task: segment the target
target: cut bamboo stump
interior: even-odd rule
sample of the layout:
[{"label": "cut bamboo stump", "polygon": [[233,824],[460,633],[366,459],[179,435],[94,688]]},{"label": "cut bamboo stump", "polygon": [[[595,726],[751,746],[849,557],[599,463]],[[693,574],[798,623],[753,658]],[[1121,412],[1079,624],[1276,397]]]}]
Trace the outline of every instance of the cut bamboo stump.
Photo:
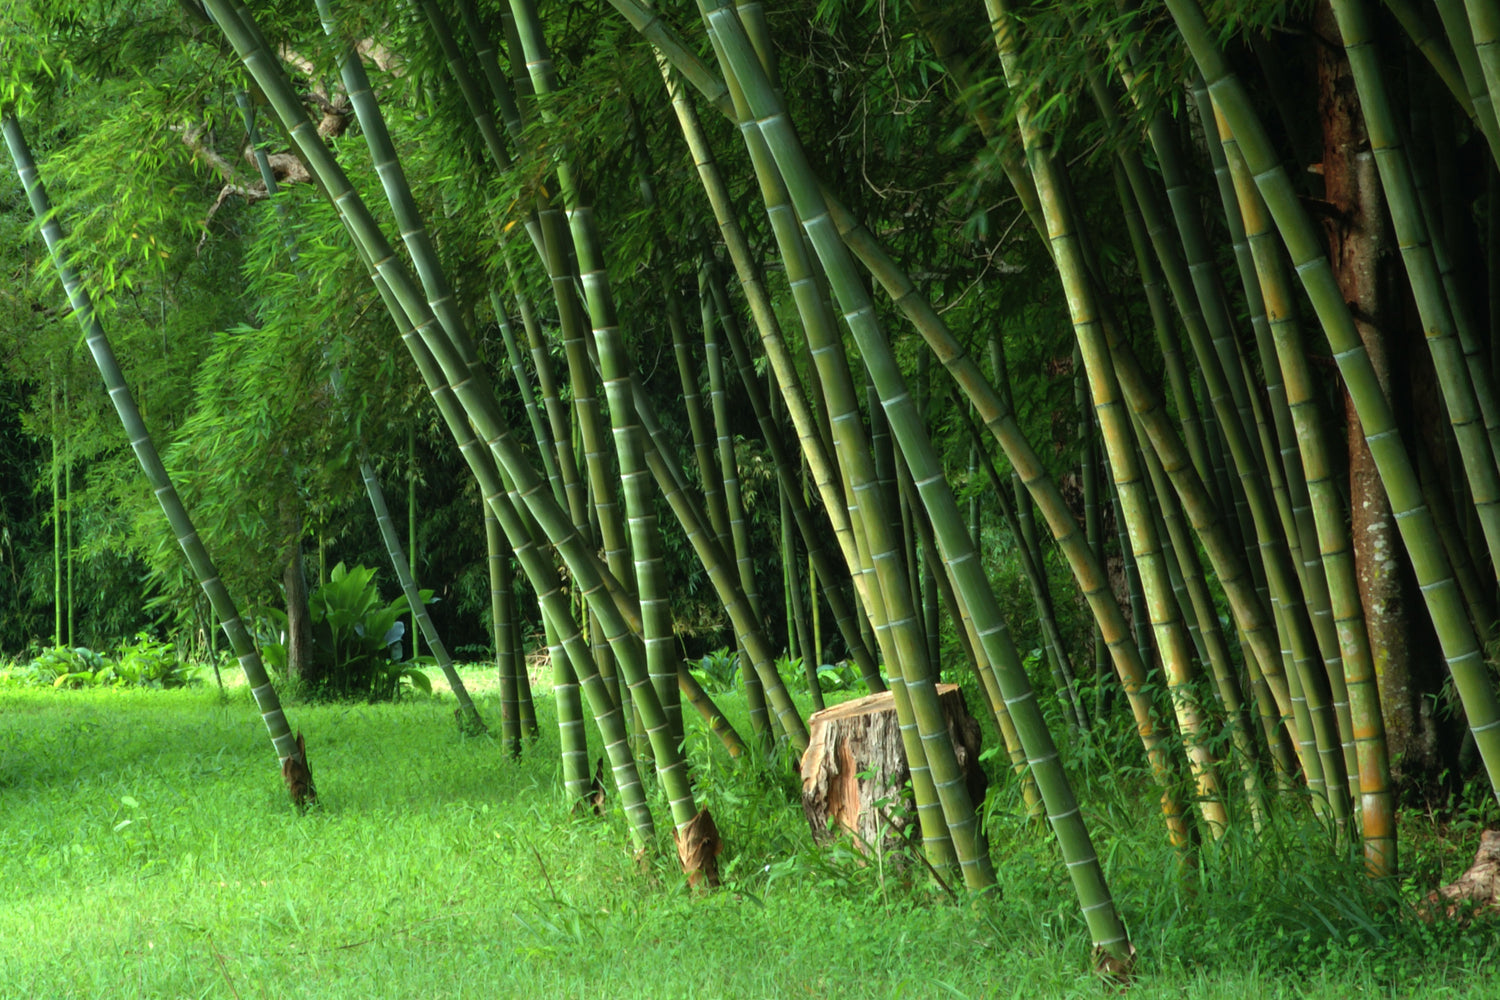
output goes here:
[{"label": "cut bamboo stump", "polygon": [[[897,850],[906,844],[917,824],[907,785],[910,774],[900,734],[892,693],[886,692],[847,702],[815,713],[809,721],[809,745],[801,760],[804,811],[816,843],[829,844],[841,831],[850,834],[863,852]],[[961,770],[976,807],[982,802],[988,782],[979,763],[981,737],[979,725],[969,712],[958,685],[941,684],[936,687]]]}]

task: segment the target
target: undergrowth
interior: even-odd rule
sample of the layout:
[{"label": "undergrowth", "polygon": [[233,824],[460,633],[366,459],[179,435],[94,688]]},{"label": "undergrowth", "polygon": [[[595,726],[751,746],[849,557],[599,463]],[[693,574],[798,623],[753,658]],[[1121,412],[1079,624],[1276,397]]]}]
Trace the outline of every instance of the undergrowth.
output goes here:
[{"label": "undergrowth", "polygon": [[[495,739],[459,737],[443,693],[395,705],[290,705],[289,716],[304,733],[321,804],[300,817],[286,799],[266,735],[246,692],[0,690],[0,882],[0,995],[63,997],[532,997],[542,995],[593,997],[1110,997],[1111,989],[1090,975],[1086,933],[1057,851],[998,771],[986,817],[999,891],[953,902],[918,865],[868,861],[847,845],[813,848],[799,805],[799,783],[790,753],[736,763],[699,729],[688,737],[701,803],[712,809],[725,842],[723,890],[695,895],[683,886],[659,794],[656,849],[637,861],[617,807],[600,820],[563,802],[550,700],[538,693],[541,735],[518,762],[506,759]],[[1127,767],[1107,772],[1097,747],[1079,791],[1118,903],[1140,954],[1132,994],[1143,997],[1495,995],[1495,924],[1418,920],[1412,904],[1468,865],[1478,827],[1438,831],[1419,816],[1404,818],[1405,882],[1372,884],[1298,798],[1278,802],[1260,835],[1240,824],[1184,861],[1168,847],[1143,777]],[[473,683],[482,713],[498,719],[496,695]],[[723,697],[733,722],[743,724],[743,705]]]}]

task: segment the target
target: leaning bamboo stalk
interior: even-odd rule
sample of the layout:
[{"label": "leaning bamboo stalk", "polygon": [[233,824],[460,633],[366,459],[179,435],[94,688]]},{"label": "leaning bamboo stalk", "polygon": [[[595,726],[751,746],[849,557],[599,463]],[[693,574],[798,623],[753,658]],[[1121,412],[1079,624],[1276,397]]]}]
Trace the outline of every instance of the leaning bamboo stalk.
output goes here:
[{"label": "leaning bamboo stalk", "polygon": [[[1358,93],[1372,149],[1403,260],[1452,426],[1461,454],[1469,488],[1489,549],[1491,564],[1500,567],[1500,475],[1486,428],[1500,424],[1487,371],[1474,344],[1472,362],[1459,338],[1458,325],[1445,290],[1434,245],[1439,234],[1429,231],[1387,92],[1368,10],[1357,0],[1339,0],[1332,4]],[[1493,52],[1500,46],[1500,39],[1492,37],[1488,44]],[[1499,11],[1491,28],[1500,31]],[[1476,31],[1476,45],[1486,52]]]},{"label": "leaning bamboo stalk", "polygon": [[560,505],[566,503],[566,490],[558,460],[558,452],[551,434],[536,404],[536,396],[530,376],[527,372],[511,322],[497,292],[492,288],[490,292],[490,301],[506,352],[507,358],[549,483],[555,499]]},{"label": "leaning bamboo stalk", "polygon": [[[702,403],[699,376],[687,336],[686,326],[675,289],[669,292],[669,302],[679,303],[669,308],[669,322],[685,408],[688,416],[694,456],[702,486],[705,509],[722,547],[730,540],[729,518],[725,506],[723,482],[715,467],[715,447]],[[700,311],[703,325],[706,329],[712,319],[711,305],[700,284]]]},{"label": "leaning bamboo stalk", "polygon": [[[563,199],[568,203],[568,220],[591,329],[608,402],[644,627],[645,652],[652,684],[666,714],[670,737],[681,742],[683,731],[677,680],[680,664],[673,637],[669,595],[662,566],[660,531],[648,485],[650,477],[643,458],[641,434],[630,387],[629,367],[600,238],[590,204],[579,189],[569,165],[561,160],[556,166]],[[539,96],[557,92],[550,52],[531,0],[513,0],[511,5],[533,86]],[[558,268],[551,268],[555,281]]]},{"label": "leaning bamboo stalk", "polygon": [[[1500,7],[1492,0],[1464,0],[1474,47],[1492,108],[1500,103]],[[1496,151],[1497,161],[1500,161],[1500,151]]]},{"label": "leaning bamboo stalk", "polygon": [[1473,31],[1465,6],[1465,0],[1435,0],[1435,5],[1473,107],[1478,127],[1485,137],[1495,162],[1500,163],[1500,123],[1497,119],[1497,112],[1476,47]]},{"label": "leaning bamboo stalk", "polygon": [[877,665],[859,630],[854,611],[841,586],[850,575],[847,569],[841,574],[829,553],[820,527],[816,524],[799,487],[796,468],[771,413],[768,393],[763,392],[754,370],[753,362],[724,284],[716,268],[708,269],[709,287],[739,374],[741,387],[750,400],[766,447],[777,470],[779,480],[787,491],[793,517],[808,553],[810,566],[816,578],[824,582],[824,599],[867,688],[872,694],[884,691],[885,685]]},{"label": "leaning bamboo stalk", "polygon": [[[634,407],[644,433],[643,442],[649,470],[663,492],[681,494],[681,502],[672,508],[693,541],[695,552],[713,584],[755,672],[768,696],[777,723],[795,749],[806,749],[807,730],[775,667],[774,654],[738,583],[736,575],[728,571],[728,557],[719,547],[695,501],[687,494],[687,485],[678,463],[666,458],[675,453],[655,415],[653,405],[638,377],[632,373],[629,377]],[[707,695],[694,695],[691,685],[682,684],[683,671],[679,671],[679,686],[699,704],[707,700]],[[680,520],[686,514],[690,521]]]},{"label": "leaning bamboo stalk", "polygon": [[[721,544],[728,543],[726,551],[733,556],[741,588],[757,621],[762,620],[759,589],[756,581],[745,510],[742,502],[737,458],[731,428],[717,313],[709,293],[707,275],[700,273],[700,296],[704,301],[704,330],[705,366],[709,374],[710,400],[715,435],[718,469],[730,533],[727,538],[721,538]],[[746,700],[757,731],[770,731],[766,721],[765,693],[751,671],[744,674]]]},{"label": "leaning bamboo stalk", "polygon": [[[851,525],[845,492],[823,433],[803,391],[794,360],[783,339],[759,265],[738,222],[738,212],[693,107],[670,73],[663,71],[672,105],[737,274],[768,362],[794,428],[810,475],[823,504],[853,583],[857,602],[868,609],[873,584],[868,565],[861,558]],[[864,682],[871,692],[884,690],[885,684],[868,651],[870,646],[858,632],[866,618],[852,610],[846,615],[833,608],[850,649],[865,652],[855,654]],[[815,579],[823,578],[830,601],[835,597],[835,579],[814,566]],[[733,330],[725,327],[743,374],[746,363]],[[814,631],[817,635],[819,604],[813,594]],[[811,562],[814,534],[804,527],[804,538],[809,544]],[[721,303],[720,315],[733,316],[733,311]],[[826,413],[826,407],[818,406],[818,413]]]},{"label": "leaning bamboo stalk", "polygon": [[[985,653],[968,608],[955,588],[951,573],[940,559],[930,520],[919,518],[915,524],[924,558],[932,571],[944,605],[955,625],[965,658],[979,680],[988,700],[1014,774],[1021,785],[1022,798],[1030,818],[1040,819],[1043,807],[1034,779],[1028,770],[1025,751],[1007,708],[993,668],[979,659]],[[909,476],[901,477],[899,486],[907,495],[910,506],[919,507],[921,502]]]},{"label": "leaning bamboo stalk", "polygon": [[283,764],[299,752],[297,743],[257,649],[190,518],[150,436],[80,276],[74,270],[63,245],[63,235],[16,116],[8,109],[0,109],[0,130],[72,310],[135,455],[198,582],[207,597],[236,655],[278,756]]},{"label": "leaning bamboo stalk", "polygon": [[1318,385],[1308,363],[1294,309],[1290,279],[1265,206],[1233,137],[1219,128],[1248,240],[1254,257],[1276,353],[1297,438],[1298,451],[1311,502],[1318,547],[1327,582],[1334,624],[1338,633],[1359,767],[1360,817],[1367,862],[1374,874],[1393,874],[1397,869],[1397,850],[1389,765],[1375,668],[1359,592],[1352,546],[1330,453],[1325,420],[1317,407]]},{"label": "leaning bamboo stalk", "polygon": [[1166,536],[1170,541],[1169,560],[1174,561],[1188,599],[1183,609],[1196,617],[1201,639],[1217,693],[1230,728],[1238,765],[1243,773],[1243,783],[1254,825],[1259,829],[1264,815],[1264,789],[1258,765],[1254,737],[1243,701],[1235,667],[1218,621],[1218,611],[1198,562],[1197,550],[1189,533],[1178,502],[1154,451],[1143,447],[1142,452],[1153,486]]},{"label": "leaning bamboo stalk", "polygon": [[1192,0],[1165,0],[1209,87],[1210,94],[1239,146],[1329,340],[1389,498],[1452,675],[1493,788],[1500,796],[1500,705],[1429,511],[1422,501],[1419,484],[1389,404],[1385,398],[1322,249],[1316,232],[1275,154],[1241,81],[1231,72],[1214,41],[1200,7]]},{"label": "leaning bamboo stalk", "polygon": [[1452,49],[1446,45],[1440,33],[1431,27],[1425,14],[1413,0],[1384,0],[1384,4],[1392,13],[1408,36],[1411,43],[1422,54],[1468,118],[1479,126],[1477,110]]},{"label": "leaning bamboo stalk", "polygon": [[[1225,312],[1217,280],[1207,275],[1201,226],[1185,205],[1178,205],[1179,236],[1196,249],[1193,259],[1186,259],[1171,240],[1140,157],[1124,152],[1120,159],[1138,210],[1187,332],[1238,475],[1232,495],[1243,522],[1259,541],[1265,571],[1279,580],[1284,606],[1294,603],[1288,556],[1261,477],[1259,455],[1246,438],[1243,417],[1248,417],[1248,399],[1241,407],[1226,372],[1225,360],[1234,353],[1233,347],[1215,348],[1210,343],[1232,339],[1225,327]],[[1254,647],[1262,669],[1274,683],[1274,652],[1267,647],[1271,620],[1244,571],[1255,569],[1258,560],[1238,557],[1213,503],[1213,491],[1201,475],[1189,475],[1179,462],[1164,457],[1164,465],[1178,490],[1189,489],[1193,495],[1182,499],[1204,540],[1241,628]],[[1178,190],[1185,185],[1182,167],[1169,155],[1168,183]],[[1171,446],[1165,434],[1170,425],[1160,413],[1158,419],[1147,424],[1164,432],[1156,447]],[[1137,377],[1134,383],[1149,396],[1155,396],[1146,377]],[[1158,135],[1158,153],[1173,153],[1175,147]],[[1305,651],[1309,637],[1301,631],[1293,640]],[[1110,107],[1103,95],[1096,94],[1100,108]],[[1288,623],[1295,627],[1302,619],[1295,615]]]},{"label": "leaning bamboo stalk", "polygon": [[[1043,148],[1027,101],[1016,101],[1015,116],[1049,232],[1050,248],[1067,297],[1071,321],[1082,355],[1115,483],[1129,529],[1130,541],[1141,575],[1153,630],[1198,794],[1200,814],[1214,837],[1222,836],[1228,823],[1212,755],[1204,740],[1203,722],[1189,694],[1195,676],[1195,655],[1171,590],[1120,381],[1115,372],[1120,359],[1112,357],[1079,236],[1073,225],[1059,171]],[[1015,27],[1004,0],[986,0],[994,37],[1011,91],[1019,94],[1022,83],[1017,75]]]},{"label": "leaning bamboo stalk", "polygon": [[[1070,728],[1074,725],[1086,732],[1089,728],[1088,717],[1078,692],[1070,658],[1057,626],[1050,586],[1047,579],[1043,550],[1037,534],[1031,498],[1018,472],[1012,467],[1010,476],[1014,507],[1013,530],[1018,552],[1022,555],[1023,571],[1033,595],[1048,657],[1059,694],[1070,714]],[[991,333],[988,343],[991,363],[996,385],[1008,407],[1012,405],[1010,379],[1001,337]]]},{"label": "leaning bamboo stalk", "polygon": [[[914,410],[884,336],[874,321],[873,305],[826,209],[821,194],[783,108],[763,75],[733,14],[722,8],[708,12],[709,27],[725,63],[746,88],[757,130],[766,137],[810,239],[822,261],[908,462],[960,591],[968,599],[982,639],[1003,668],[999,672],[1011,708],[1079,894],[1096,947],[1118,962],[1128,961],[1130,949],[1065,776],[1056,765],[1055,751],[978,561],[956,505]],[[948,818],[961,859],[965,860],[966,818]],[[910,689],[919,708],[933,693],[930,679]],[[947,777],[942,774],[941,758],[929,757],[941,789]],[[983,877],[984,867],[973,873]]]}]

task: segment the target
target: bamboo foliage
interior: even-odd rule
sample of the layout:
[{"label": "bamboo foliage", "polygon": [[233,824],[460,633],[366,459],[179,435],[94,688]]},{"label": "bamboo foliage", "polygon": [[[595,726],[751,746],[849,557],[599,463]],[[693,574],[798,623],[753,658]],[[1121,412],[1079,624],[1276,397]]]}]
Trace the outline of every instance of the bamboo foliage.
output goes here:
[{"label": "bamboo foliage", "polygon": [[7,148],[74,314],[136,458],[164,513],[238,660],[281,763],[299,752],[297,743],[257,649],[190,518],[150,436],[82,280],[72,266],[63,247],[63,233],[16,116],[8,109],[0,109],[0,126]]}]

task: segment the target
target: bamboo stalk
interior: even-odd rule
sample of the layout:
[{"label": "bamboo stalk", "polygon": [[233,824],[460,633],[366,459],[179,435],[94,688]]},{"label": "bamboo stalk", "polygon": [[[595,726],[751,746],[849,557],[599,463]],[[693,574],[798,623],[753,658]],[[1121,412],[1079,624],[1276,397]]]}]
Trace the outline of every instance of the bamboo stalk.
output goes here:
[{"label": "bamboo stalk", "polygon": [[298,753],[297,743],[257,649],[190,518],[150,436],[81,279],[65,254],[62,232],[16,116],[7,109],[0,113],[0,128],[17,173],[50,254],[67,298],[135,455],[161,507],[240,664],[281,763]]},{"label": "bamboo stalk", "polygon": [[1482,651],[1469,624],[1452,573],[1395,422],[1320,245],[1320,241],[1253,110],[1243,85],[1229,70],[1212,37],[1200,7],[1192,0],[1165,0],[1204,77],[1215,104],[1240,148],[1329,340],[1388,495],[1452,675],[1494,789],[1500,790],[1500,704],[1484,666]]}]

